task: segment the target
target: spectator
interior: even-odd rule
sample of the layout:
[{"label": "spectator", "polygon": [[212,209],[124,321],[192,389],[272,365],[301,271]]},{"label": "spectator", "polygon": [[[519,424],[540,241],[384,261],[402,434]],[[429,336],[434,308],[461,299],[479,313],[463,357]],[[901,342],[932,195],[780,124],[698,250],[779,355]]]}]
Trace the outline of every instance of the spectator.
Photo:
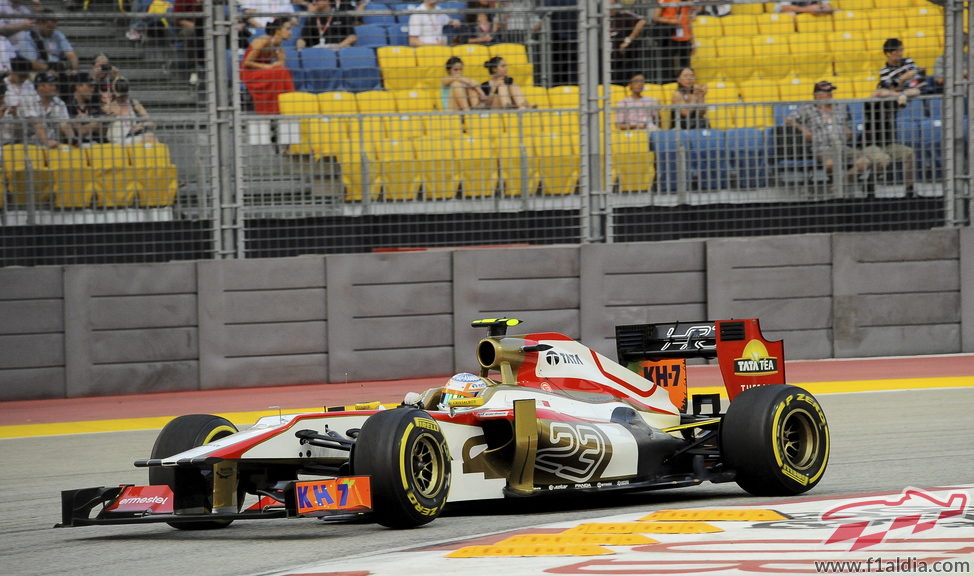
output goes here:
[{"label": "spectator", "polygon": [[118,69],[111,64],[107,56],[103,54],[99,54],[94,59],[90,75],[95,97],[99,100],[103,108],[111,102],[112,90],[112,85],[115,79],[120,76]]},{"label": "spectator", "polygon": [[[30,77],[31,64],[28,60],[18,57],[11,59],[11,71],[4,79],[5,103],[7,110],[7,117],[12,118],[34,120],[40,115],[39,106],[39,98]],[[23,142],[27,139],[24,122],[12,122],[11,129],[14,141]]]},{"label": "spectator", "polygon": [[10,70],[10,60],[16,56],[16,49],[6,36],[0,35],[0,74],[7,74]]},{"label": "spectator", "polygon": [[129,81],[123,77],[119,77],[114,80],[112,87],[112,100],[105,110],[106,115],[112,120],[108,130],[108,140],[115,144],[125,145],[139,143],[155,143],[157,139],[152,131],[155,127],[155,123],[148,119],[149,114],[138,100],[130,99],[129,94]]},{"label": "spectator", "polygon": [[202,0],[175,0],[173,11],[177,39],[182,42],[182,50],[177,67],[189,73],[186,79],[191,86],[196,86],[199,82],[199,71],[204,68],[203,64],[205,57],[204,50],[203,19],[193,13],[201,13],[205,10]]},{"label": "spectator", "polygon": [[46,148],[56,148],[63,144],[71,144],[76,142],[75,133],[71,124],[66,104],[58,95],[58,77],[51,72],[43,72],[36,75],[34,80],[38,97],[39,107],[38,121],[34,124],[36,144]]},{"label": "spectator", "polygon": [[422,4],[415,8],[408,21],[408,37],[410,46],[437,45],[445,45],[449,43],[443,29],[448,25],[454,28],[459,28],[462,22],[453,18],[439,10],[438,5],[439,0],[424,0]]},{"label": "spectator", "polygon": [[[293,13],[295,8],[294,3],[289,0],[241,0],[239,6],[244,14],[265,14],[261,16],[250,16],[246,18],[248,25],[255,31],[266,28],[271,22],[277,18],[283,18],[283,16],[274,16],[271,14],[282,14]],[[305,6],[298,6],[303,10]]]},{"label": "spectator", "polygon": [[694,69],[687,67],[682,70],[677,79],[677,86],[672,96],[671,102],[674,107],[674,117],[673,128],[688,130],[709,128],[709,122],[706,116],[707,110],[704,106],[707,89],[707,85],[697,84]]},{"label": "spectator", "polygon": [[241,80],[246,86],[253,100],[255,111],[259,114],[279,114],[278,98],[281,93],[294,92],[295,88],[290,72],[286,67],[285,52],[282,45],[291,35],[293,23],[291,19],[286,17],[278,17],[265,27],[266,34],[254,39],[244,56],[240,72]]},{"label": "spectator", "polygon": [[628,84],[630,94],[616,104],[616,127],[621,130],[643,130],[654,131],[659,129],[658,101],[651,97],[643,95],[645,84],[645,78],[643,74],[637,73],[632,76]]},{"label": "spectator", "polygon": [[659,31],[656,40],[658,53],[654,61],[662,73],[663,83],[671,82],[683,70],[689,68],[693,47],[692,26],[693,8],[689,6],[667,6],[676,3],[681,0],[660,0],[660,6],[653,11],[652,21]]},{"label": "spectator", "polygon": [[135,42],[139,42],[143,40],[149,20],[153,21],[153,26],[157,31],[160,23],[165,24],[164,15],[174,11],[174,3],[170,0],[133,0],[130,12],[134,14],[151,14],[151,16],[140,17],[131,19],[128,30],[125,35],[128,40]]},{"label": "spectator", "polygon": [[17,128],[14,118],[15,111],[6,105],[5,99],[7,83],[0,81],[0,147],[17,142],[16,134]]},{"label": "spectator", "polygon": [[866,172],[871,164],[868,157],[850,146],[853,133],[851,126],[851,115],[845,104],[833,104],[833,93],[837,86],[827,81],[820,81],[813,86],[813,97],[816,102],[803,105],[785,119],[785,124],[796,127],[811,144],[813,153],[828,173],[833,173],[836,159],[841,159],[847,167],[847,176],[851,178]]},{"label": "spectator", "polygon": [[495,43],[495,36],[497,33],[497,23],[487,11],[478,11],[468,14],[461,34],[458,43],[477,44],[489,45]]},{"label": "spectator", "polygon": [[72,95],[67,103],[68,113],[71,119],[76,121],[73,125],[80,145],[104,142],[104,112],[100,101],[95,92],[95,88],[91,81],[90,75],[86,72],[80,72],[74,82]]},{"label": "spectator", "polygon": [[775,12],[790,13],[805,13],[821,15],[830,14],[835,10],[827,0],[796,0],[792,1],[777,2],[775,8]]},{"label": "spectator", "polygon": [[646,24],[646,18],[629,10],[620,10],[617,3],[610,4],[610,16],[609,31],[612,48],[612,82],[618,84],[628,81],[637,71],[643,62],[640,36]]},{"label": "spectator", "polygon": [[903,43],[898,38],[891,38],[884,41],[883,49],[887,62],[880,71],[878,87],[871,95],[880,101],[869,101],[864,104],[863,151],[877,170],[883,170],[892,162],[902,163],[904,175],[904,183],[908,197],[914,196],[914,169],[915,153],[913,149],[896,142],[896,119],[899,109],[907,105],[909,97],[919,95],[925,82],[922,72],[912,59],[903,57],[904,49]]},{"label": "spectator", "polygon": [[482,89],[486,96],[486,106],[491,109],[510,109],[514,108],[523,109],[531,107],[521,90],[507,74],[507,65],[502,57],[493,57],[484,64],[491,76],[489,80],[482,85]]},{"label": "spectator", "polygon": [[446,63],[447,76],[442,81],[442,90],[441,94],[444,110],[457,111],[483,107],[486,102],[486,97],[479,83],[463,75],[464,64],[461,58],[455,56],[448,59]]},{"label": "spectator", "polygon": [[498,16],[498,42],[524,44],[528,42],[531,36],[539,31],[542,25],[542,21],[537,11],[533,0],[506,0],[500,3],[500,12]]},{"label": "spectator", "polygon": [[30,61],[35,72],[51,72],[59,81],[59,94],[66,94],[70,91],[69,84],[70,79],[77,75],[79,67],[79,61],[73,47],[67,38],[57,27],[57,21],[50,9],[44,9],[36,21],[35,29],[18,35],[19,40],[16,45],[17,54]]},{"label": "spectator", "polygon": [[354,18],[340,13],[354,11],[354,6],[350,3],[338,1],[336,7],[332,6],[331,0],[314,0],[309,6],[309,12],[305,18],[301,33],[296,45],[300,48],[321,46],[337,50],[341,48],[354,45],[357,40],[354,28]]},{"label": "spectator", "polygon": [[15,36],[29,30],[33,30],[34,26],[34,22],[31,17],[35,9],[41,8],[39,0],[34,0],[30,3],[23,0],[0,0],[0,35],[7,37],[13,43],[18,42]]}]

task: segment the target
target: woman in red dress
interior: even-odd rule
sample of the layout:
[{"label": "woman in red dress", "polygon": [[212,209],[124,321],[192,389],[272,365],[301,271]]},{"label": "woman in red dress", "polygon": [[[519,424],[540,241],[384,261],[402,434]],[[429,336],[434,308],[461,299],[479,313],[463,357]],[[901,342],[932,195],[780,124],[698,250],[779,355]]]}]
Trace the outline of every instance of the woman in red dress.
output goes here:
[{"label": "woman in red dress", "polygon": [[265,27],[266,35],[256,38],[246,50],[240,72],[241,80],[246,86],[253,100],[255,111],[259,114],[279,115],[278,96],[283,93],[293,92],[295,89],[290,72],[285,65],[285,52],[282,45],[290,36],[293,23],[290,18],[280,17],[275,19]]}]

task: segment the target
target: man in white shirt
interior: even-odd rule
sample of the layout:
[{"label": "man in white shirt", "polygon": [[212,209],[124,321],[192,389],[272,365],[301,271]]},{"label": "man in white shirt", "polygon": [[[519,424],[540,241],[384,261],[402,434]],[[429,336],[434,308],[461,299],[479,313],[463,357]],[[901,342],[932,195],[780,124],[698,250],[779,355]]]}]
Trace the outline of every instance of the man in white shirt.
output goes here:
[{"label": "man in white shirt", "polygon": [[425,0],[422,4],[415,8],[408,21],[409,46],[438,45],[447,45],[447,38],[443,31],[444,27],[448,25],[458,29],[461,25],[460,20],[453,18],[439,10],[438,5],[439,0]]}]

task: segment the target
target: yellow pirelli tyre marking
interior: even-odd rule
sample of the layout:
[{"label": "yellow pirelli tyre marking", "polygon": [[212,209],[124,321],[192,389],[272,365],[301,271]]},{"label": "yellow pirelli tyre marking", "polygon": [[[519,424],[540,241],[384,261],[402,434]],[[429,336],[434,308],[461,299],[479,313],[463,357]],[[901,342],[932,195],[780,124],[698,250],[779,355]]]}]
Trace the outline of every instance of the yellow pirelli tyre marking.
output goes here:
[{"label": "yellow pirelli tyre marking", "polygon": [[400,476],[403,489],[408,493],[412,492],[407,475],[410,464],[410,460],[407,458],[406,451],[409,435],[414,426],[412,422],[405,427],[400,439],[399,462]]},{"label": "yellow pirelli tyre marking", "polygon": [[218,437],[226,436],[231,435],[237,433],[237,430],[229,426],[219,426],[210,431],[209,433],[203,441],[202,445],[208,444]]},{"label": "yellow pirelli tyre marking", "polygon": [[550,545],[588,544],[616,546],[633,546],[655,544],[659,541],[640,534],[583,534],[579,533],[567,534],[562,533],[558,534],[522,534],[513,536],[498,542],[496,546],[533,545]]},{"label": "yellow pirelli tyre marking", "polygon": [[650,533],[657,534],[696,534],[722,532],[721,528],[702,522],[621,522],[619,523],[585,523],[567,530],[563,533],[610,534]]},{"label": "yellow pirelli tyre marking", "polygon": [[611,550],[597,545],[589,544],[571,544],[567,545],[488,545],[464,547],[445,555],[450,558],[501,557],[550,556],[588,556],[614,554]]},{"label": "yellow pirelli tyre marking", "polygon": [[784,520],[789,518],[775,510],[763,509],[719,509],[707,510],[685,509],[675,509],[671,510],[660,510],[639,519],[641,521],[649,521],[670,522],[674,521],[695,522],[720,521],[738,521],[755,522]]}]

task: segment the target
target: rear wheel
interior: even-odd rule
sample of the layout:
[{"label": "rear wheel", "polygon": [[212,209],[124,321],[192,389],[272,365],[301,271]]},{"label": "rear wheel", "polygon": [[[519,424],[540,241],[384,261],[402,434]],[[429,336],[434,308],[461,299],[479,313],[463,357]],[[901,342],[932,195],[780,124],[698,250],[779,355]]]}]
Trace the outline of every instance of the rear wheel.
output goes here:
[{"label": "rear wheel", "polygon": [[[229,421],[222,417],[204,414],[193,414],[178,417],[168,423],[159,434],[151,451],[150,458],[165,458],[209,443],[237,432],[237,428]],[[193,468],[154,467],[149,469],[149,484],[154,485],[167,485],[174,490],[175,509],[196,513],[208,513],[212,511],[212,471]],[[231,524],[232,520],[221,519],[211,521],[169,522],[174,528],[186,530],[199,530],[223,528]]]},{"label": "rear wheel", "polygon": [[741,488],[754,495],[766,496],[799,494],[811,489],[819,482],[827,466],[830,443],[828,425],[823,411],[815,398],[809,393],[795,386],[770,385],[748,389],[734,399],[721,422],[721,452],[726,467],[736,472],[735,480]]},{"label": "rear wheel", "polygon": [[451,477],[450,458],[445,439],[436,421],[423,411],[410,408],[399,408],[375,413],[365,422],[358,435],[352,453],[352,470],[355,475],[371,475],[374,518],[381,525],[392,528],[411,528],[430,522],[439,515],[446,501]]}]

